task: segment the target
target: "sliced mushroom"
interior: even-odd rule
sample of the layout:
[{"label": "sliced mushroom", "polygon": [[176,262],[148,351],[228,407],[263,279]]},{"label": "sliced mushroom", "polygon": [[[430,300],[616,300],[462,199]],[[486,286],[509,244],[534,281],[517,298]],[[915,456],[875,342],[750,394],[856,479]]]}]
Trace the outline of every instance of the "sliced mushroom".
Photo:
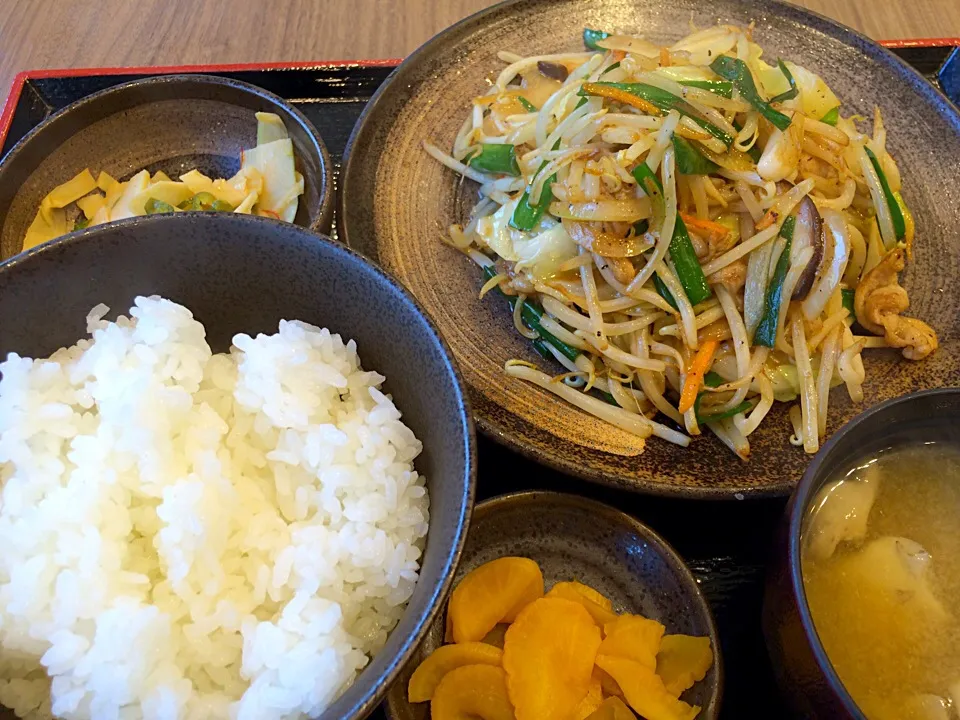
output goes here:
[{"label": "sliced mushroom", "polygon": [[824,231],[822,219],[814,203],[809,197],[804,197],[794,214],[796,221],[793,237],[791,254],[795,256],[802,249],[812,246],[815,250],[807,266],[802,273],[791,297],[792,300],[804,300],[809,293],[815,280],[824,256]]},{"label": "sliced mushroom", "polygon": [[566,67],[561,64],[544,61],[538,61],[537,66],[540,73],[546,77],[563,83],[567,78],[569,73]]}]

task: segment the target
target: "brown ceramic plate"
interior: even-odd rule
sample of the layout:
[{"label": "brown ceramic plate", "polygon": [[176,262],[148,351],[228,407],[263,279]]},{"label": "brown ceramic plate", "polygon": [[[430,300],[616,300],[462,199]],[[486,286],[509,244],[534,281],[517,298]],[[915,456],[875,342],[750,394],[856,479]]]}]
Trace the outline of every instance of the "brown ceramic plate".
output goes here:
[{"label": "brown ceramic plate", "polygon": [[304,177],[304,186],[294,223],[323,233],[330,229],[333,206],[332,164],[323,141],[310,121],[289,102],[254,85],[218,76],[172,75],[139,79],[92,94],[58,111],[25,136],[0,162],[0,260],[20,253],[23,239],[43,199],[54,188],[88,167],[95,176],[102,170],[123,181],[143,169],[162,171],[174,178],[195,168],[212,177],[230,177],[240,168],[241,152],[256,145],[257,122],[253,114],[260,111],[279,114],[293,142],[296,168]]},{"label": "brown ceramic plate", "polygon": [[[558,582],[577,579],[610,598],[617,613],[638,613],[663,623],[667,634],[684,634],[710,637],[715,659],[706,676],[683,694],[680,699],[702,708],[698,720],[715,720],[719,715],[723,691],[723,667],[715,621],[693,575],[675,550],[651,529],[626,514],[607,505],[572,494],[545,492],[524,492],[496,497],[479,504],[473,514],[467,539],[455,577],[455,583],[482,564],[503,556],[530,557],[540,565],[547,590]],[[411,675],[418,665],[443,642],[445,619],[442,613],[436,616],[421,645],[413,654],[387,695],[387,716],[393,720],[430,720],[429,705],[408,703],[406,690]]]},{"label": "brown ceramic plate", "polygon": [[927,320],[940,333],[941,349],[926,361],[912,365],[891,351],[869,351],[864,404],[852,405],[841,390],[832,396],[828,434],[873,403],[917,389],[957,384],[960,346],[960,295],[949,290],[960,263],[960,116],[947,99],[895,56],[855,32],[807,11],[776,1],[618,0],[512,0],[476,14],[436,36],[403,63],[371,101],[350,139],[342,182],[340,232],[347,242],[391,271],[414,293],[445,335],[467,380],[478,424],[487,434],[546,464],[593,481],[644,492],[702,498],[788,494],[802,474],[809,458],[788,443],[787,405],[779,405],[751,437],[752,459],[743,464],[709,434],[696,439],[688,450],[651,438],[643,455],[631,456],[623,435],[543,391],[503,375],[503,363],[511,357],[543,362],[514,330],[508,306],[494,298],[477,300],[481,279],[473,263],[441,242],[446,227],[455,220],[456,176],[422,151],[421,142],[429,137],[441,147],[450,147],[471,100],[502,67],[495,54],[502,49],[526,55],[580,49],[583,26],[641,34],[654,41],[670,43],[688,32],[691,20],[701,27],[720,22],[743,24],[756,21],[754,36],[771,57],[789,58],[822,75],[844,103],[844,109],[871,117],[875,104],[883,108],[890,150],[899,162],[904,182],[903,194],[917,221],[916,253],[904,281],[911,298],[911,313]]}]

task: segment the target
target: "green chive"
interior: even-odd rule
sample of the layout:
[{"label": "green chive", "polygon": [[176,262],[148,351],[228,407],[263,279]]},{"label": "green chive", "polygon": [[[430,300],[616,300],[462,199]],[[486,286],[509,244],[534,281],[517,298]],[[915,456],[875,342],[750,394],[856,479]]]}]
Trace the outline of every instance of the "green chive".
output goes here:
[{"label": "green chive", "polygon": [[525,98],[521,96],[518,96],[518,100],[525,110],[530,113],[537,112],[538,108]]},{"label": "green chive", "polygon": [[[695,305],[709,298],[712,292],[703,273],[685,225],[678,212],[669,248],[669,253],[679,280],[691,304]],[[657,194],[662,198],[662,184],[646,163],[641,162],[633,169],[633,174],[638,184],[654,202]]]},{"label": "green chive", "polygon": [[753,106],[776,127],[782,131],[786,130],[791,124],[791,118],[775,109],[760,96],[753,77],[746,63],[739,59],[721,55],[711,63],[710,67],[716,74],[732,82],[742,97]]},{"label": "green chive", "polygon": [[898,240],[902,240],[906,234],[905,218],[886,177],[876,156],[868,146],[863,146],[878,176],[885,200],[889,208],[896,238]]},{"label": "green chive", "polygon": [[675,157],[678,171],[682,174],[689,175],[707,175],[717,171],[720,167],[704,156],[693,143],[686,139],[674,134],[672,140],[675,151]]},{"label": "green chive", "polygon": [[848,310],[851,318],[855,318],[855,290],[844,288],[841,290],[842,306]]},{"label": "green chive", "polygon": [[502,143],[493,144],[487,143],[480,145],[480,152],[471,157],[469,161],[470,166],[482,171],[517,176],[521,174],[516,158],[515,147],[511,144]]},{"label": "green chive", "polygon": [[604,50],[597,43],[611,36],[609,33],[600,30],[585,28],[583,31],[583,42],[586,47],[591,50]]},{"label": "green chive", "polygon": [[839,119],[839,105],[830,110],[822,117],[820,121],[824,123],[832,126],[836,126]]},{"label": "green chive", "polygon": [[767,289],[764,312],[755,332],[754,339],[754,344],[771,348],[774,347],[779,323],[780,308],[782,303],[783,286],[789,265],[793,234],[796,220],[794,216],[790,215],[786,218],[779,233],[786,241],[775,268],[773,277]]},{"label": "green chive", "polygon": [[795,80],[791,73],[783,61],[778,58],[778,65],[781,71],[786,78],[791,89],[770,99],[769,103],[782,102],[796,98],[799,93]]},{"label": "green chive", "polygon": [[[663,111],[676,110],[681,114],[691,118],[697,124],[710,134],[719,139],[728,147],[733,143],[733,137],[704,118],[685,100],[669,92],[654,86],[642,83],[620,83],[598,82],[592,84],[603,87],[610,87],[633,95],[642,99]],[[589,95],[582,87],[578,94]]]}]

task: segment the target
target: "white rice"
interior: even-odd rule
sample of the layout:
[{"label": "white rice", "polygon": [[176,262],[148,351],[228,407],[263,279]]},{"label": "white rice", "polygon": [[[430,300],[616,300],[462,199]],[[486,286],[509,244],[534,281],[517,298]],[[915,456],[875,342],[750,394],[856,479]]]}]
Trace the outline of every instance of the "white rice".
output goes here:
[{"label": "white rice", "polygon": [[128,318],[105,323],[106,307],[98,305],[87,319],[92,338],[38,361],[11,354],[0,366],[0,700],[21,717],[247,719],[316,717],[349,685],[394,628],[415,586],[428,519],[428,500],[423,478],[412,467],[422,447],[389,397],[377,390],[385,378],[362,370],[354,342],[301,322],[281,321],[277,335],[236,336],[230,354],[211,355],[203,327],[186,308],[157,297],[137,298]]}]

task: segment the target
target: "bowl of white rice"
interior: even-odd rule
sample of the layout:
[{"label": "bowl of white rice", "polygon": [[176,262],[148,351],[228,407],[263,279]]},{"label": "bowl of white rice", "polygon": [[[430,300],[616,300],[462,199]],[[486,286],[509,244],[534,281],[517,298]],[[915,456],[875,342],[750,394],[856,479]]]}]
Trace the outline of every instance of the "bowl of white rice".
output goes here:
[{"label": "bowl of white rice", "polygon": [[375,708],[430,626],[445,599],[463,546],[475,494],[475,438],[463,386],[447,347],[409,293],[350,249],[296,226],[246,215],[198,214],[134,218],[70,235],[0,264],[0,706],[0,717],[252,719],[363,718]]}]

